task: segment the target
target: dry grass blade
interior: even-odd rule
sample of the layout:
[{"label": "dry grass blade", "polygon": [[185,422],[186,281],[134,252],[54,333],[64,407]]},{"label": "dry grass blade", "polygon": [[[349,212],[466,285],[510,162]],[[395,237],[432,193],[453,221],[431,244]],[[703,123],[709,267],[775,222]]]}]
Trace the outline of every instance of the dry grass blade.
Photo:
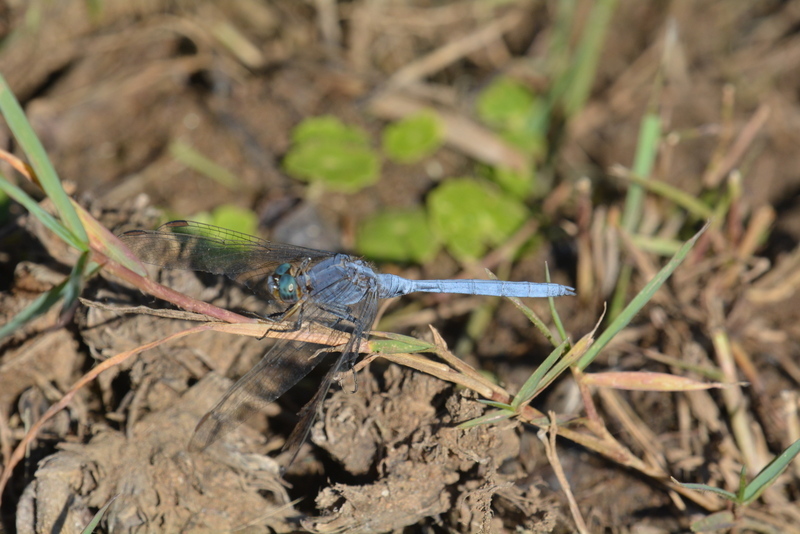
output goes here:
[{"label": "dry grass blade", "polygon": [[391,87],[400,87],[414,83],[429,75],[435,73],[470,53],[483,49],[491,43],[501,38],[503,34],[512,29],[519,24],[519,13],[514,11],[501,18],[494,20],[481,29],[471,33],[466,36],[448,43],[433,52],[414,61],[394,73],[386,84]]},{"label": "dry grass blade", "polygon": [[588,533],[589,531],[581,513],[562,466],[557,454],[556,445],[556,437],[558,434],[558,427],[555,412],[549,412],[550,425],[545,429],[539,431],[538,436],[544,445],[548,460],[560,484],[562,489],[568,500],[571,513],[576,525],[578,533]]},{"label": "dry grass blade", "polygon": [[589,373],[584,375],[584,380],[587,385],[627,390],[652,391],[688,391],[723,388],[732,384],[702,382],[693,379],[665,373],[649,372],[609,372]]}]

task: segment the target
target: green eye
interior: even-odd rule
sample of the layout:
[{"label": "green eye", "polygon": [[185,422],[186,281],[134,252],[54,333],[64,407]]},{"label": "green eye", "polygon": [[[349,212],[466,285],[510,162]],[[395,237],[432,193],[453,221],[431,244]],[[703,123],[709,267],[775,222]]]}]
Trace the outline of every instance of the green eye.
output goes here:
[{"label": "green eye", "polygon": [[298,299],[297,286],[296,279],[292,274],[285,273],[280,276],[278,284],[278,291],[281,300],[288,303],[295,303]]}]

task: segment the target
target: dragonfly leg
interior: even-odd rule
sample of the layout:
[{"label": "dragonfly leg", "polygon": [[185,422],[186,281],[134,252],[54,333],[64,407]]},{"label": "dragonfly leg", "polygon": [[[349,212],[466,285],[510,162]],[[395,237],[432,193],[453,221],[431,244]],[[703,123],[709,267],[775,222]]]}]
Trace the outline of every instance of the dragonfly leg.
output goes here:
[{"label": "dragonfly leg", "polygon": [[259,320],[271,323],[280,322],[280,321],[274,319],[274,315],[279,315],[277,314],[263,315],[256,312],[251,311],[247,310],[244,310],[239,313],[245,316],[251,317]]},{"label": "dragonfly leg", "polygon": [[333,327],[339,324],[342,320],[346,321],[355,326],[357,325],[358,321],[350,312],[351,308],[348,306],[341,306],[318,304],[317,305],[320,309],[338,318]]}]

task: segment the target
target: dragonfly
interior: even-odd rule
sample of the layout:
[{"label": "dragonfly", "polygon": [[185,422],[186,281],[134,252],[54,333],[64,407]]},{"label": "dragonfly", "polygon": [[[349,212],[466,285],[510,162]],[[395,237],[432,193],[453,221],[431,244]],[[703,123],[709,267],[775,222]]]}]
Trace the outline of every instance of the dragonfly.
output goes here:
[{"label": "dragonfly", "polygon": [[[336,349],[340,354],[313,397],[301,410],[299,421],[283,447],[288,450],[291,463],[305,440],[331,384],[340,371],[352,369],[358,356],[358,350],[376,319],[379,301],[418,292],[514,297],[555,297],[575,295],[573,288],[553,283],[508,282],[492,280],[413,280],[376,272],[369,263],[355,256],[272,242],[242,233],[198,222],[176,220],[164,224],[155,230],[130,230],[118,236],[143,262],[164,268],[200,271],[225,276],[250,290],[265,303],[264,321],[276,324],[275,329],[294,330],[308,324],[322,325],[330,332],[350,334],[349,341]],[[312,371],[322,360],[319,353],[328,346],[296,340],[279,339],[254,367],[237,381],[199,422],[190,443],[190,450],[203,450],[269,404],[275,401]]]}]

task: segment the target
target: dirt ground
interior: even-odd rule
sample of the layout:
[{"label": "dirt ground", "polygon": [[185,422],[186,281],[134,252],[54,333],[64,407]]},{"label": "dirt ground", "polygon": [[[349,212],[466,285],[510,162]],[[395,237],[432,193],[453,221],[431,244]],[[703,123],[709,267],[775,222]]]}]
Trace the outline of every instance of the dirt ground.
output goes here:
[{"label": "dirt ground", "polygon": [[[612,298],[617,272],[631,266],[630,299],[667,260],[618,229],[628,183],[619,176],[633,165],[642,117],[656,109],[664,132],[652,178],[709,203],[731,189],[731,205],[662,290],[601,354],[589,371],[654,371],[739,386],[688,392],[629,391],[608,387],[589,390],[598,416],[635,461],[558,438],[554,465],[536,426],[511,419],[462,431],[455,426],[487,412],[478,393],[377,358],[359,374],[357,390],[346,380],[333,390],[299,455],[284,474],[281,448],[323,375],[315,372],[257,417],[201,454],[186,449],[199,418],[262,356],[271,341],[209,332],[155,348],[101,374],[39,432],[2,494],[0,532],[78,532],[116,495],[97,532],[576,532],[583,517],[586,532],[688,532],[692,522],[724,509],[734,510],[737,523],[718,531],[800,533],[800,470],[796,461],[754,504],[734,508],[712,494],[678,492],[670,478],[736,491],[742,465],[750,477],[800,437],[798,394],[800,343],[800,264],[800,2],[695,1],[643,2],[619,0],[614,7],[588,100],[573,116],[554,119],[542,178],[551,181],[546,196],[527,201],[544,216],[538,228],[547,243],[513,261],[491,252],[483,264],[510,280],[543,280],[546,260],[555,282],[577,287],[578,296],[556,300],[568,334],[574,342],[592,330]],[[302,119],[329,114],[364,129],[377,141],[386,123],[424,105],[476,125],[475,98],[491,81],[505,74],[542,93],[551,82],[542,67],[557,20],[559,2],[262,0],[117,2],[0,0],[0,71],[18,97],[69,193],[115,234],[231,204],[254,211],[263,238],[318,248],[353,252],[360,222],[387,209],[417,207],[445,177],[472,176],[499,139],[452,134],[444,147],[418,165],[382,162],[380,181],[355,193],[330,192],[289,177],[280,164]],[[58,306],[0,343],[0,457],[4,466],[28,428],[97,362],[185,328],[187,322],[83,306],[62,326]],[[480,298],[416,296],[389,305],[380,328],[429,340],[431,323],[457,355],[514,393],[551,349],[513,304]],[[0,324],[7,321],[68,274],[75,255],[18,206],[12,204],[0,229]],[[703,223],[660,194],[648,194],[638,236],[686,241]],[[157,278],[170,287],[228,309],[248,308],[254,297],[219,278],[172,271]],[[533,401],[536,409],[567,419],[587,415],[576,380],[568,373]],[[441,252],[425,265],[383,263],[380,269],[413,278],[483,277],[483,271]],[[169,307],[102,272],[87,284],[85,299],[115,305]],[[234,187],[210,178],[174,156],[176,141],[188,146],[239,178]],[[575,41],[593,3],[577,1]],[[546,301],[525,302],[543,317],[550,317]],[[10,132],[2,127],[2,147],[15,151]],[[488,316],[477,336],[473,326]]]}]

